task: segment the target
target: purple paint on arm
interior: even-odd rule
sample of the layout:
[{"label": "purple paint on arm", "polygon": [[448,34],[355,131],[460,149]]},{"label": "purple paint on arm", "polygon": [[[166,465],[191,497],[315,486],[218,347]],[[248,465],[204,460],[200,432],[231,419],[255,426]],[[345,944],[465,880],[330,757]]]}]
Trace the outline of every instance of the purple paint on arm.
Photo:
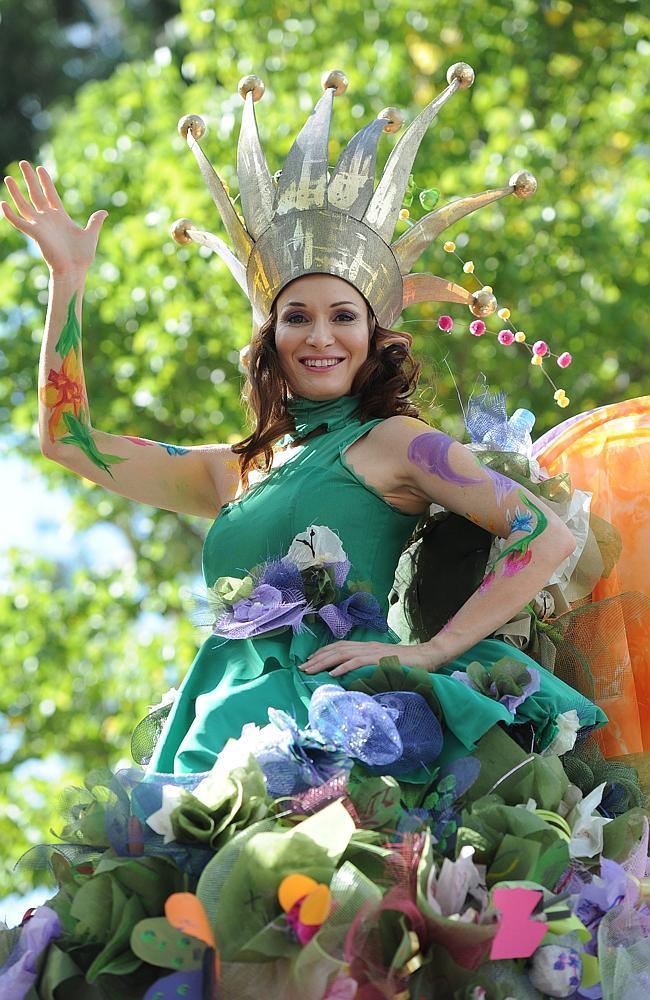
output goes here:
[{"label": "purple paint on arm", "polygon": [[449,462],[448,455],[451,446],[454,442],[452,438],[440,432],[426,432],[413,439],[408,450],[409,461],[428,472],[436,475],[443,480],[460,486],[471,485],[479,485],[482,480],[464,476],[454,471]]},{"label": "purple paint on arm", "polygon": [[519,485],[515,482],[492,468],[484,466],[484,470],[490,477],[494,485],[495,494],[497,502],[500,507],[506,501],[512,492],[519,489]]}]

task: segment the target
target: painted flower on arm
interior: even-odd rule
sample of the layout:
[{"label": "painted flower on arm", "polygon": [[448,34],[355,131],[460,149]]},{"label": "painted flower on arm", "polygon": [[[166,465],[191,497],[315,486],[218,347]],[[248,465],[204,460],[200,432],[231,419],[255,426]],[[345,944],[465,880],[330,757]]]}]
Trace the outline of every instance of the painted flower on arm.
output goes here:
[{"label": "painted flower on arm", "polygon": [[51,411],[48,421],[48,434],[52,444],[66,432],[66,425],[64,419],[65,413],[72,413],[74,417],[79,418],[86,403],[83,382],[81,376],[80,363],[74,351],[70,351],[64,359],[60,370],[50,369],[46,384],[41,388],[40,395],[41,402]]},{"label": "painted flower on arm", "polygon": [[511,577],[515,575],[527,566],[530,562],[532,558],[532,551],[528,548],[524,549],[513,549],[504,557],[503,564],[503,576],[507,577]]}]

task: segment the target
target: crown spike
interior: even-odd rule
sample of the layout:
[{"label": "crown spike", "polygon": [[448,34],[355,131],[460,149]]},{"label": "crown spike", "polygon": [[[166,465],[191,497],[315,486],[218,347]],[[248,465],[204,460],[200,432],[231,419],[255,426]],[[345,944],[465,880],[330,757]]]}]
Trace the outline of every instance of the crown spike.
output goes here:
[{"label": "crown spike", "polygon": [[199,144],[198,139],[203,137],[207,131],[205,123],[199,116],[190,115],[180,118],[178,125],[179,134],[186,140],[196,159],[207,187],[218,210],[233,245],[236,256],[245,265],[249,258],[252,247],[252,241],[235,210],[221,180],[205,155]]},{"label": "crown spike", "polygon": [[385,128],[387,121],[377,118],[355,134],[341,153],[333,171],[327,190],[327,196],[329,205],[359,220],[363,217],[373,194],[377,147],[379,139]]},{"label": "crown spike", "polygon": [[255,241],[272,222],[273,214],[274,186],[261,144],[258,131],[254,105],[264,94],[264,82],[257,76],[252,74],[241,79],[238,85],[238,90],[244,101],[244,109],[240,131],[237,155],[237,172],[239,180],[242,211],[248,231]]},{"label": "crown spike", "polygon": [[292,210],[321,209],[327,206],[327,178],[329,133],[334,95],[344,92],[348,79],[338,70],[323,75],[324,92],[290,149],[278,181],[275,204],[275,213],[278,217]]},{"label": "crown spike", "polygon": [[381,178],[366,212],[363,221],[377,232],[386,242],[390,241],[396,224],[413,163],[423,137],[432,121],[438,112],[456,91],[470,86],[473,79],[473,72],[467,64],[458,63],[449,69],[448,74],[448,87],[436,98],[413,120],[392,151],[388,159]]},{"label": "crown spike", "polygon": [[429,213],[421,219],[391,246],[396,257],[402,274],[407,274],[413,264],[425,251],[439,234],[455,222],[482,207],[515,192],[514,184],[498,189],[493,189],[455,200],[444,206]]},{"label": "crown spike", "polygon": [[405,276],[403,284],[403,308],[415,303],[431,301],[461,303],[469,306],[473,294],[458,284],[428,273],[415,273]]}]

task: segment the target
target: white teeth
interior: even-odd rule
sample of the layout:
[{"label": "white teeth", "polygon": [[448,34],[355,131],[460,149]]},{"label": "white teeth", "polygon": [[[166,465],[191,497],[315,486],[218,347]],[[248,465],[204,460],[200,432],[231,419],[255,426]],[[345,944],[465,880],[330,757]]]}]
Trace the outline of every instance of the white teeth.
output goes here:
[{"label": "white teeth", "polygon": [[340,359],[325,360],[323,359],[303,359],[302,362],[305,366],[310,367],[332,367],[340,363]]}]

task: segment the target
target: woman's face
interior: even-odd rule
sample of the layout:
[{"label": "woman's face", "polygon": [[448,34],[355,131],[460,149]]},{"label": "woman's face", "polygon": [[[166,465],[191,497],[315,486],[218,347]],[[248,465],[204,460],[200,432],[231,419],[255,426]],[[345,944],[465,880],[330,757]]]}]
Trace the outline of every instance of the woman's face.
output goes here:
[{"label": "woman's face", "polygon": [[350,394],[354,377],[368,355],[369,338],[368,309],[365,301],[358,291],[343,279],[327,274],[313,274],[296,279],[281,292],[277,299],[276,348],[284,374],[293,394],[312,400],[327,400]]}]

